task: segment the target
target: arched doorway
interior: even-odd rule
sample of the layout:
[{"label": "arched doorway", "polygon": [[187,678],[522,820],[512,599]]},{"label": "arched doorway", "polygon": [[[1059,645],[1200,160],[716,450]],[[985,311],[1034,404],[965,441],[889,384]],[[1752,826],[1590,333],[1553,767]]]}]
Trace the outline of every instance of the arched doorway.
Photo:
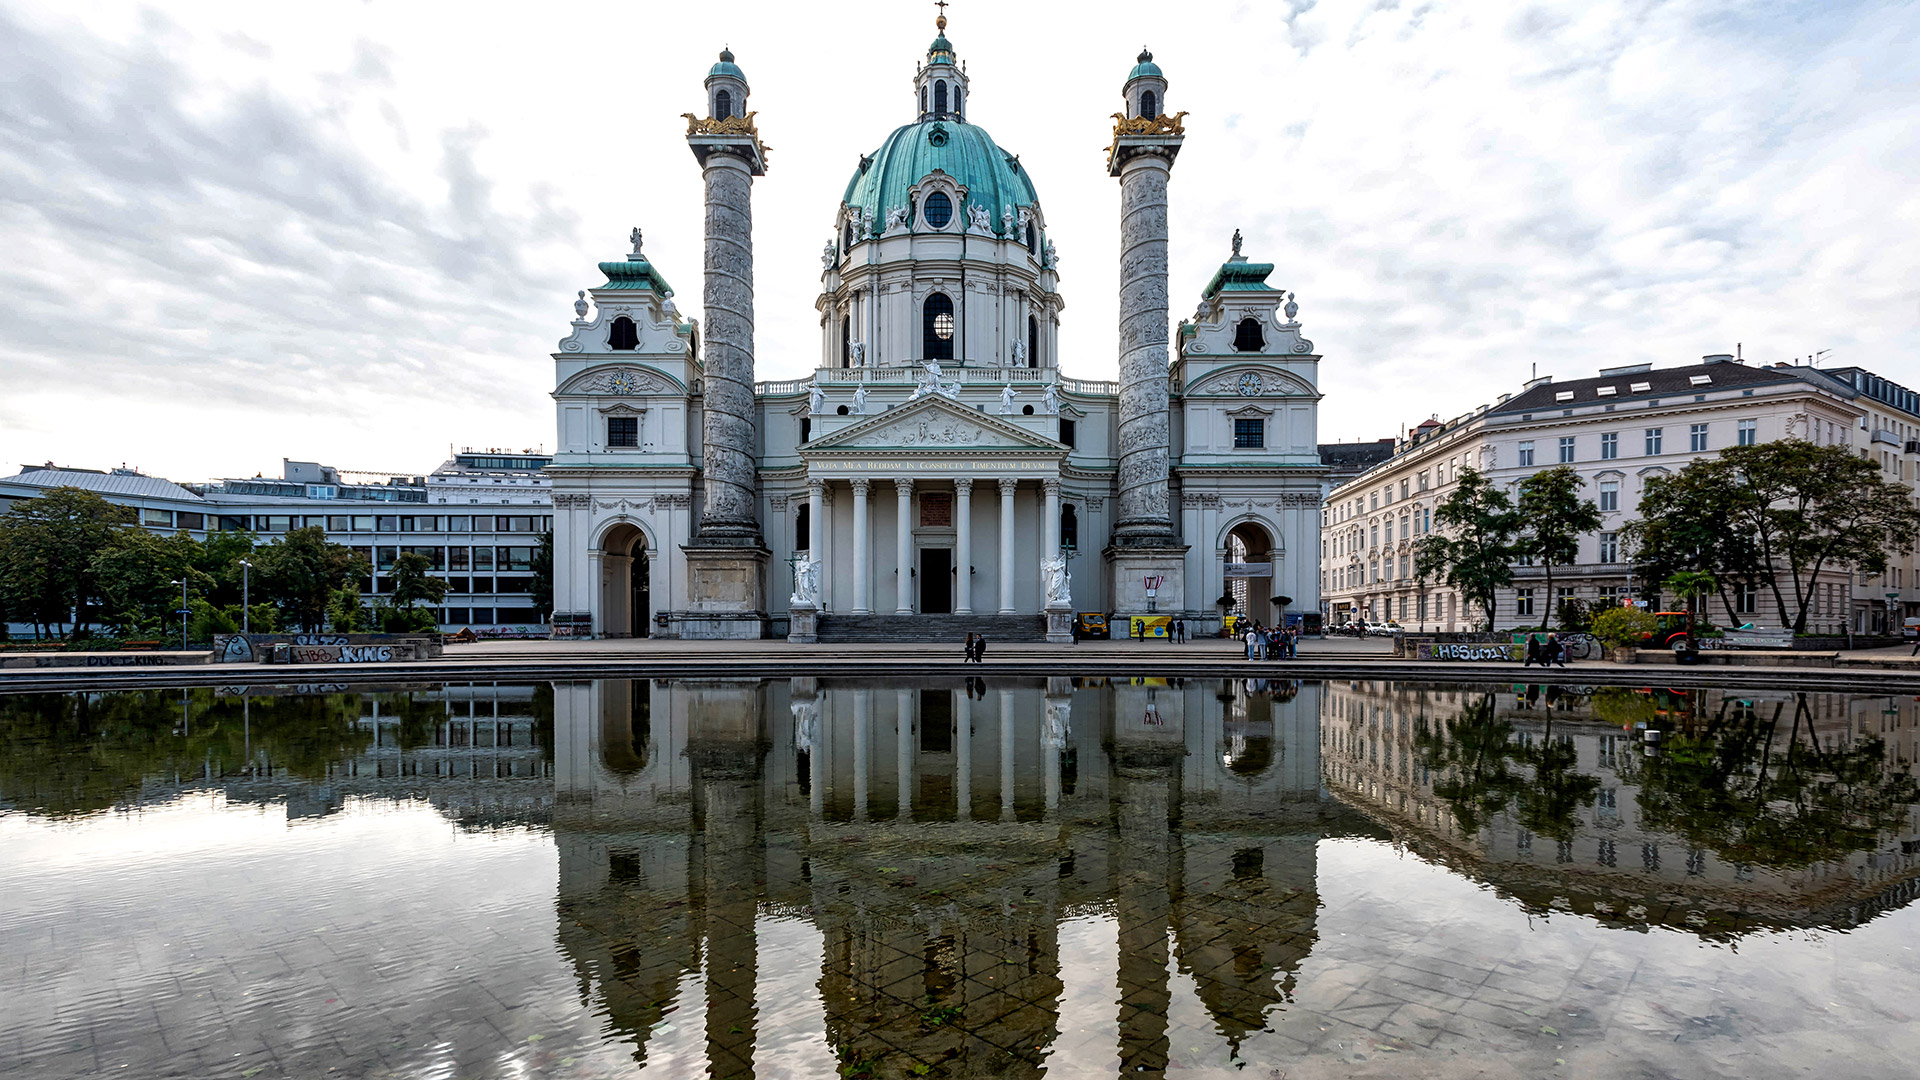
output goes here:
[{"label": "arched doorway", "polygon": [[600,634],[607,637],[648,637],[651,618],[649,583],[650,567],[645,534],[636,526],[622,522],[606,532],[602,545],[603,587]]},{"label": "arched doorway", "polygon": [[1234,612],[1266,625],[1281,624],[1283,612],[1272,602],[1274,578],[1277,572],[1276,546],[1269,531],[1256,522],[1241,522],[1229,531],[1225,548],[1223,578],[1226,593],[1234,598]]}]

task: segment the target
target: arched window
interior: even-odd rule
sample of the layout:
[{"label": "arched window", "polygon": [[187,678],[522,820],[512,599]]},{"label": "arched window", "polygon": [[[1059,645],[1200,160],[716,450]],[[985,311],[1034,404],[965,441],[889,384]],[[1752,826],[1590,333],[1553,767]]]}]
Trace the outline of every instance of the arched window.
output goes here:
[{"label": "arched window", "polygon": [[1030,368],[1038,368],[1039,336],[1039,324],[1036,316],[1030,315],[1028,328],[1027,361]]},{"label": "arched window", "polygon": [[1029,221],[1026,228],[1026,235],[1025,240],[1027,249],[1030,255],[1038,255],[1037,235],[1037,231],[1033,222]]},{"label": "arched window", "polygon": [[947,84],[943,80],[935,82],[934,103],[934,113],[944,115],[947,111],[948,95]]},{"label": "arched window", "polygon": [[923,115],[927,110],[927,87],[923,84],[920,89],[920,110]]},{"label": "arched window", "polygon": [[731,100],[730,93],[724,89],[717,92],[715,98],[715,119],[723,119],[731,116]]},{"label": "arched window", "polygon": [[1071,504],[1063,504],[1060,509],[1059,533],[1061,548],[1068,550],[1077,550],[1078,526],[1076,508]]},{"label": "arched window", "polygon": [[618,351],[630,351],[638,348],[637,328],[633,320],[625,316],[619,316],[614,319],[610,327],[609,348]]},{"label": "arched window", "polygon": [[851,364],[850,316],[843,316],[841,327],[841,352],[842,368],[849,368]]},{"label": "arched window", "polygon": [[1140,116],[1147,118],[1153,118],[1158,116],[1156,95],[1149,89],[1143,92],[1140,99]]},{"label": "arched window", "polygon": [[795,530],[794,551],[810,551],[810,503],[801,503],[795,517]]},{"label": "arched window", "polygon": [[950,199],[944,192],[936,191],[926,196],[923,202],[923,218],[928,225],[937,229],[944,228],[952,219],[953,207]]},{"label": "arched window", "polygon": [[1246,317],[1237,326],[1233,347],[1237,352],[1260,352],[1264,347],[1264,338],[1262,329],[1258,320],[1252,317]]},{"label": "arched window", "polygon": [[923,306],[923,360],[949,360],[953,358],[953,343],[955,326],[953,301],[946,294],[937,292],[930,294]]},{"label": "arched window", "polygon": [[956,85],[953,92],[953,102],[955,117],[964,119],[963,90],[959,85]]}]

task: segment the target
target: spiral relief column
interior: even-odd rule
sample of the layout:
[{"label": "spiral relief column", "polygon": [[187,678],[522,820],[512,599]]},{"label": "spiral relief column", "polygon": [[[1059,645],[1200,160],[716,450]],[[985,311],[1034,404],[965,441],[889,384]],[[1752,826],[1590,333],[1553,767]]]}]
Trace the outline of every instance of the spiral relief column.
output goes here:
[{"label": "spiral relief column", "polygon": [[[1184,611],[1184,547],[1175,529],[1170,500],[1170,413],[1168,331],[1168,180],[1183,138],[1182,113],[1167,117],[1164,111],[1166,80],[1145,49],[1122,90],[1127,109],[1117,118],[1108,170],[1122,185],[1119,323],[1118,511],[1107,556],[1115,614],[1125,616],[1149,613],[1176,615]],[[1156,597],[1147,597],[1148,581],[1158,582]]]},{"label": "spiral relief column", "polygon": [[765,173],[765,152],[747,106],[748,86],[730,51],[723,51],[707,77],[708,114],[704,119],[687,114],[689,147],[702,167],[705,184],[702,469],[704,499],[695,535],[684,549],[689,573],[688,610],[679,620],[680,636],[699,638],[759,638],[767,631],[766,570],[769,557],[757,517],[757,474],[755,469],[753,274],[751,195],[752,179]]}]

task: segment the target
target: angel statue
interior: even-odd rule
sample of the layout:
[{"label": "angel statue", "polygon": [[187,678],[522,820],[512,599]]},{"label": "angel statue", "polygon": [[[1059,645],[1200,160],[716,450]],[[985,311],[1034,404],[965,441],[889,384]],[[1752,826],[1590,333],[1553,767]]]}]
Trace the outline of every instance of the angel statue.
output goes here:
[{"label": "angel statue", "polygon": [[1013,413],[1015,401],[1017,394],[1013,386],[1009,383],[1003,389],[1001,396],[1000,415],[1009,415]]},{"label": "angel statue", "polygon": [[975,231],[983,233],[991,232],[992,228],[989,212],[982,204],[969,202],[968,211],[971,228]]},{"label": "angel statue", "polygon": [[1071,607],[1071,582],[1065,557],[1056,556],[1042,561],[1041,568],[1046,584],[1046,604],[1048,608]]},{"label": "angel statue", "polygon": [[795,563],[794,574],[794,591],[790,598],[790,605],[818,607],[819,597],[819,571],[820,563],[816,561],[804,561]]}]

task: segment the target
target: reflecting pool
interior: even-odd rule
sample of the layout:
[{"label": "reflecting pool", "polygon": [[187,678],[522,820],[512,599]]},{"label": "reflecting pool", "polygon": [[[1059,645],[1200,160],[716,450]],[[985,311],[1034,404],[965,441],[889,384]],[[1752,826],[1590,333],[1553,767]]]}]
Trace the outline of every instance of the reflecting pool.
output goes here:
[{"label": "reflecting pool", "polygon": [[1910,1021],[1920,995],[1912,900],[1920,886],[1915,700],[1881,696],[1415,683],[953,679],[905,681],[610,681],[360,689],[318,685],[0,698],[0,1076],[487,1077],[1474,1076],[1913,1076],[1920,1049]]}]

